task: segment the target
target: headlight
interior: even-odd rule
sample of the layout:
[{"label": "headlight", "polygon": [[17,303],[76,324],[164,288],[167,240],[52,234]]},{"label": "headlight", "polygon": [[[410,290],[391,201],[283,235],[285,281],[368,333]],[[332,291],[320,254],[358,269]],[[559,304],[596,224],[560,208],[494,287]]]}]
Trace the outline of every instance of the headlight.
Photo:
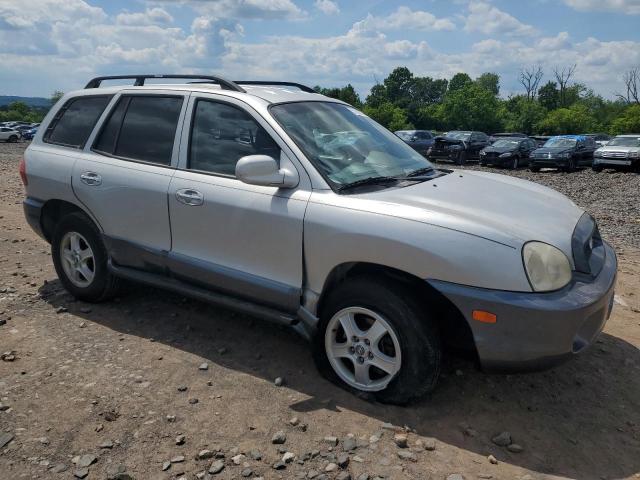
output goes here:
[{"label": "headlight", "polygon": [[557,248],[542,242],[533,241],[525,244],[522,251],[523,261],[527,276],[533,290],[537,292],[551,291],[559,289],[565,286],[570,281],[572,276],[570,263],[565,254]]},{"label": "headlight", "polygon": [[596,150],[594,153],[594,158],[602,158],[602,152],[600,150]]},{"label": "headlight", "polygon": [[628,153],[628,157],[631,158],[636,158],[640,157],[640,151],[631,151],[629,152]]},{"label": "headlight", "polygon": [[571,154],[569,153],[563,153],[558,156],[561,158],[570,158],[571,156]]},{"label": "headlight", "polygon": [[501,154],[498,156],[501,158],[506,158],[512,156],[512,153],[510,152],[506,152]]},{"label": "headlight", "polygon": [[486,152],[484,151],[480,151],[480,156],[482,156],[486,155]]}]

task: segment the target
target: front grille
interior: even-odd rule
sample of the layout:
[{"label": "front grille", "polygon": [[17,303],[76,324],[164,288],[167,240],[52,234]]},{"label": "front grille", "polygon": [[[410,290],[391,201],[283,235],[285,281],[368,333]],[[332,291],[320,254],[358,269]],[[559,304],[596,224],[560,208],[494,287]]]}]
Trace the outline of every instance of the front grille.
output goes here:
[{"label": "front grille", "polygon": [[485,152],[485,157],[488,158],[495,159],[493,158],[498,158],[499,154],[496,152]]},{"label": "front grille", "polygon": [[572,238],[572,250],[574,261],[576,271],[596,277],[604,264],[605,251],[603,242],[597,225],[594,219],[591,215],[584,213],[576,225]]},{"label": "front grille", "polygon": [[605,158],[617,159],[621,158],[625,158],[627,157],[627,153],[626,152],[606,151],[602,153],[602,157]]}]

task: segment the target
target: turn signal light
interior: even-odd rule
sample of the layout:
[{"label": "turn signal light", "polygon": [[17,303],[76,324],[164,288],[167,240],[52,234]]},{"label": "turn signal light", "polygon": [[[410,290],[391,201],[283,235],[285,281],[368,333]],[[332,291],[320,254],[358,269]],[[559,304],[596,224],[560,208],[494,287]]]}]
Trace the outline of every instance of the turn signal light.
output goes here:
[{"label": "turn signal light", "polygon": [[19,171],[20,177],[24,186],[26,187],[28,185],[28,181],[26,171],[26,162],[24,157],[20,160],[19,167]]},{"label": "turn signal light", "polygon": [[494,314],[489,312],[478,310],[474,310],[472,313],[473,320],[478,321],[483,323],[487,323],[494,324],[497,320],[497,316]]}]

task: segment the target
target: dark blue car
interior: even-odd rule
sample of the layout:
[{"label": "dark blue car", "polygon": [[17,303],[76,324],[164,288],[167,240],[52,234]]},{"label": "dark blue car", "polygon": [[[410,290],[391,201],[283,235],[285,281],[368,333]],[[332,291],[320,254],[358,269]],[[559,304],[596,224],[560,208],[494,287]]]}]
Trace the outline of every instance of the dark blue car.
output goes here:
[{"label": "dark blue car", "polygon": [[426,157],[428,149],[434,144],[434,136],[430,131],[420,130],[401,130],[399,131],[393,132],[406,143],[419,153]]},{"label": "dark blue car", "polygon": [[586,165],[591,166],[593,161],[593,156],[596,146],[594,139],[583,135],[563,135],[552,137],[541,147],[533,151],[530,156],[530,170],[534,172],[546,167],[556,168],[569,172],[575,170],[577,167]]},{"label": "dark blue car", "polygon": [[37,128],[30,128],[32,129],[22,131],[22,138],[26,140],[32,140],[35,135],[37,131]]}]

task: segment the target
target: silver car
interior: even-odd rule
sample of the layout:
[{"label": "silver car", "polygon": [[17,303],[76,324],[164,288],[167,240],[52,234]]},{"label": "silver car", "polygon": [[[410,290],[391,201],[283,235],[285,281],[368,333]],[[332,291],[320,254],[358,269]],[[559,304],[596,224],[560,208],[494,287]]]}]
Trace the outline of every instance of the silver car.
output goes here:
[{"label": "silver car", "polygon": [[640,169],[640,134],[629,134],[617,136],[611,140],[606,145],[599,148],[594,152],[594,159],[592,169],[597,172],[601,171],[605,168],[611,168],[615,169],[624,168],[629,168]]},{"label": "silver car", "polygon": [[145,85],[146,75],[136,76],[134,86],[100,88],[103,77],[92,80],[84,90],[67,94],[50,111],[25,154],[19,170],[26,188],[25,215],[32,228],[51,244],[53,261],[61,282],[73,296],[96,303],[115,295],[120,278],[138,281],[239,310],[293,328],[309,341],[316,363],[324,375],[353,391],[368,392],[381,401],[403,404],[435,388],[444,351],[453,347],[469,349],[485,371],[540,369],[584,352],[602,330],[611,310],[617,266],[615,251],[602,239],[594,219],[561,194],[534,183],[484,172],[437,169],[397,137],[356,109],[340,101],[322,96],[302,85],[283,82],[231,81],[211,76],[192,78],[198,83]]}]

